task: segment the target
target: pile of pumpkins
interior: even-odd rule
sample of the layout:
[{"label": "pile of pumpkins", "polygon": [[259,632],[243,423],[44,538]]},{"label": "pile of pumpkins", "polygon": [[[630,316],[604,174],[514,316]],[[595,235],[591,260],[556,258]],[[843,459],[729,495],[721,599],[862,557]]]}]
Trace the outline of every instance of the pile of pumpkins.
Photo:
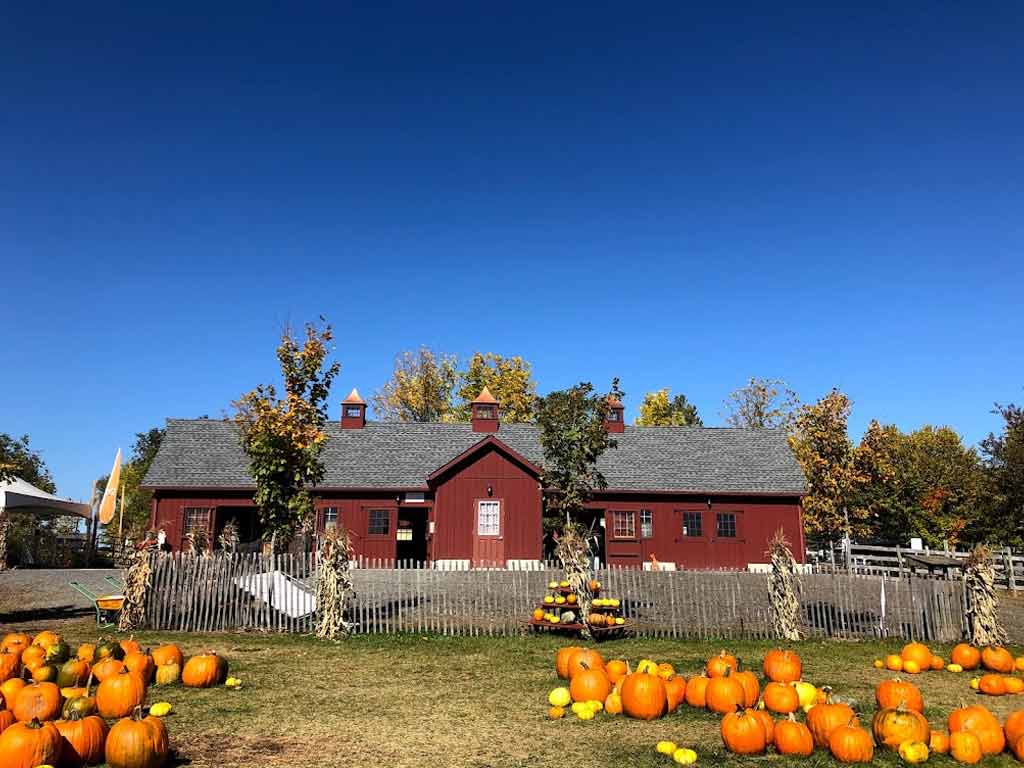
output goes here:
[{"label": "pile of pumpkins", "polygon": [[[876,708],[868,727],[863,727],[852,705],[834,695],[828,686],[818,687],[802,678],[804,668],[797,652],[775,648],[767,653],[761,666],[765,685],[755,672],[743,670],[737,657],[724,650],[708,659],[702,672],[687,680],[676,673],[671,664],[642,660],[634,672],[625,660],[607,661],[594,649],[570,646],[556,652],[556,674],[569,683],[549,691],[549,718],[563,719],[569,710],[581,720],[592,720],[601,712],[647,720],[662,718],[684,705],[706,709],[720,716],[721,740],[728,751],[741,755],[764,754],[770,747],[783,756],[808,757],[817,749],[827,750],[839,763],[871,763],[876,745],[897,752],[905,763],[922,763],[932,753],[948,754],[957,761],[970,764],[1009,748],[1018,759],[1024,760],[1024,710],[1012,713],[1003,725],[984,705],[961,706],[947,717],[947,731],[932,730],[925,716],[923,695],[914,683],[897,677],[880,682],[875,689]],[[655,749],[680,764],[690,764],[698,759],[695,750],[661,740]]]},{"label": "pile of pumpkins", "polygon": [[149,686],[182,683],[188,687],[208,687],[228,681],[226,660],[212,653],[193,656],[186,661],[179,647],[170,644],[145,652],[133,637],[119,642],[107,640],[79,645],[75,653],[58,633],[42,631],[33,638],[21,633],[8,633],[0,642],[0,768],[33,768],[39,765],[58,765],[71,768],[107,762],[111,768],[158,768],[169,756],[169,738],[161,717],[170,712],[171,706],[163,701],[143,712]]},{"label": "pile of pumpkins", "polygon": [[533,623],[555,625],[573,625],[581,623],[584,619],[591,627],[602,628],[625,625],[625,620],[620,614],[621,601],[616,598],[598,597],[601,590],[601,582],[592,579],[588,586],[594,597],[591,603],[592,608],[609,609],[603,612],[591,611],[585,618],[578,613],[578,595],[572,590],[569,580],[548,582],[548,593],[542,598],[542,604],[532,611]]},{"label": "pile of pumpkins", "polygon": [[1024,672],[1024,656],[1015,658],[1007,649],[997,646],[979,648],[967,643],[961,643],[952,648],[950,664],[946,664],[942,658],[933,654],[925,644],[918,642],[906,644],[899,654],[892,654],[874,661],[875,668],[914,674],[927,670],[945,670],[956,673],[984,669],[985,673],[970,680],[970,687],[982,694],[996,696],[1024,693],[1024,677],[1014,675],[1013,672]]}]

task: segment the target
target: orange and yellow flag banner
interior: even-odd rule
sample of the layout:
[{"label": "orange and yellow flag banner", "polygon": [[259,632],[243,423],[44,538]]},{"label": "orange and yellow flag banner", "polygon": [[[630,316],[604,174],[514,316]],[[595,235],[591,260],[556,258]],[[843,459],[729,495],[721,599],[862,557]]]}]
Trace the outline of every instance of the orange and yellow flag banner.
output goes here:
[{"label": "orange and yellow flag banner", "polygon": [[107,481],[106,487],[100,504],[99,513],[99,520],[101,524],[108,524],[112,521],[115,510],[118,488],[120,484],[121,462],[121,450],[118,449],[110,475]]}]

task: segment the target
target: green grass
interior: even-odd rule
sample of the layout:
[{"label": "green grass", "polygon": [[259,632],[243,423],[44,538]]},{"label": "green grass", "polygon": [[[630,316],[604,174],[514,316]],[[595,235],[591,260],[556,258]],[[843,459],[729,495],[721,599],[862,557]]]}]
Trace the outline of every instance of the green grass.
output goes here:
[{"label": "green grass", "polygon": [[[176,686],[151,689],[149,701],[167,700],[175,706],[166,722],[180,761],[195,766],[430,766],[512,767],[671,766],[671,760],[653,752],[659,738],[696,748],[700,765],[769,763],[778,767],[790,762],[780,757],[740,758],[723,753],[715,715],[683,706],[679,713],[659,721],[643,722],[600,714],[595,721],[546,720],[546,692],[559,683],[553,671],[553,656],[560,643],[556,638],[448,638],[432,636],[358,637],[339,644],[324,644],[309,638],[266,635],[184,635],[145,633],[138,637],[145,645],[174,640],[189,654],[211,648],[229,659],[232,673],[244,680],[242,689],[191,690]],[[807,642],[796,645],[805,663],[805,679],[831,686],[869,718],[874,708],[873,689],[888,673],[872,668],[871,660],[899,646],[875,643]],[[619,640],[599,646],[605,656],[669,661],[689,677],[722,645],[655,640]],[[926,697],[926,716],[937,729],[960,700],[974,700],[967,675],[942,672],[929,672],[914,678]],[[729,642],[724,645],[757,668],[769,643]],[[1001,717],[1016,707],[1016,697],[984,700]],[[816,751],[802,766],[836,765],[826,753]],[[898,757],[878,750],[875,763],[896,766]],[[984,765],[1007,765],[1014,760],[1008,755],[986,760]],[[953,760],[936,755],[929,763],[953,767]],[[948,656],[949,647],[933,649]],[[87,640],[68,632],[71,640]]]}]

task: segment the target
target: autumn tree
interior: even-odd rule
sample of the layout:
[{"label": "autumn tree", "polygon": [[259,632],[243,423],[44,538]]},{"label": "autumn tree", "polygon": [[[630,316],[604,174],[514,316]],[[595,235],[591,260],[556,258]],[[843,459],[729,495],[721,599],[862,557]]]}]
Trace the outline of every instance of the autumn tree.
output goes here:
[{"label": "autumn tree", "polygon": [[638,426],[702,426],[703,423],[698,414],[696,406],[687,401],[686,395],[680,394],[670,398],[670,388],[663,388],[656,391],[646,393],[642,402],[639,407],[640,413],[635,422]]},{"label": "autumn tree", "polygon": [[761,379],[752,377],[747,384],[733,391],[724,402],[726,410],[725,421],[729,426],[747,428],[786,428],[790,427],[800,405],[797,395],[780,379]]},{"label": "autumn tree", "polygon": [[[49,493],[56,493],[56,487],[42,456],[31,447],[28,434],[17,438],[5,433],[0,433],[0,482],[6,482],[17,477]],[[37,520],[31,516],[0,511],[0,570],[6,569],[8,552],[14,552],[32,542],[37,525]],[[47,523],[41,526],[41,530],[46,531],[51,524]]]},{"label": "autumn tree", "polygon": [[990,433],[981,443],[981,451],[994,495],[994,511],[998,529],[1009,536],[1009,542],[1019,546],[1024,545],[1024,408],[1012,404],[1005,406],[997,404],[994,413],[998,413],[1005,422],[1001,434]]},{"label": "autumn tree", "polygon": [[283,394],[279,399],[275,385],[260,385],[234,402],[242,444],[249,458],[251,474],[256,484],[255,500],[263,530],[263,536],[272,551],[282,551],[300,526],[310,519],[314,510],[310,489],[322,481],[324,472],[321,454],[326,435],[323,429],[327,419],[327,400],[332,382],[341,369],[337,361],[324,368],[333,340],[331,325],[320,328],[307,323],[302,344],[287,328],[276,351],[283,379]]},{"label": "autumn tree", "polygon": [[827,538],[836,538],[846,533],[855,536],[869,531],[864,510],[847,507],[865,481],[865,476],[855,460],[855,450],[846,430],[851,405],[848,397],[835,388],[830,393],[815,403],[801,407],[795,418],[789,442],[807,478],[808,494],[804,500],[804,522],[808,532]]},{"label": "autumn tree", "polygon": [[545,509],[549,520],[566,522],[584,509],[594,490],[606,488],[607,482],[597,466],[598,459],[606,450],[618,446],[605,427],[605,421],[609,411],[609,396],[621,401],[624,396],[619,387],[618,379],[614,379],[609,394],[597,394],[590,382],[582,382],[568,389],[555,391],[536,400],[535,411],[544,458]]},{"label": "autumn tree", "polygon": [[375,410],[383,419],[412,422],[429,422],[450,421],[454,419],[454,392],[458,379],[457,360],[454,356],[435,353],[425,346],[416,351],[406,351],[396,357],[392,376],[371,398]]},{"label": "autumn tree", "polygon": [[533,408],[536,397],[536,383],[532,377],[531,365],[520,356],[504,357],[498,354],[477,352],[471,357],[465,370],[459,373],[457,397],[461,403],[453,410],[453,419],[457,421],[469,421],[471,417],[471,403],[486,386],[500,403],[502,421],[506,423],[530,422],[533,417]]}]

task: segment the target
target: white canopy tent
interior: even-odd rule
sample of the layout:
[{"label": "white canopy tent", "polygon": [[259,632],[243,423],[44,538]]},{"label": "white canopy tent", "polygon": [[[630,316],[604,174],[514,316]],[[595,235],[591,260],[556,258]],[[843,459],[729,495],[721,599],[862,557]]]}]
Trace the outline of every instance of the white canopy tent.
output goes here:
[{"label": "white canopy tent", "polygon": [[24,513],[43,518],[49,518],[61,516],[73,516],[90,520],[92,516],[91,508],[89,504],[67,500],[46,492],[17,477],[9,481],[0,483],[0,514],[6,511]]}]

